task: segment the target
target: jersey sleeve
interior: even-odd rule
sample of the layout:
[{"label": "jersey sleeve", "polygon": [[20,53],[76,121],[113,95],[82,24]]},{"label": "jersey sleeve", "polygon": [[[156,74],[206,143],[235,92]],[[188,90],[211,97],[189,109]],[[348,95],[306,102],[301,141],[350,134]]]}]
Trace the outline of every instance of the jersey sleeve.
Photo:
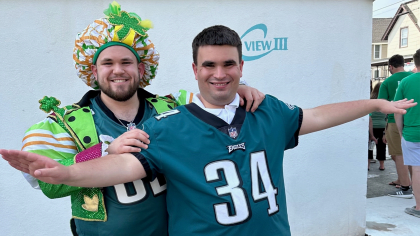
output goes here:
[{"label": "jersey sleeve", "polygon": [[276,102],[275,106],[278,113],[278,118],[283,125],[284,132],[285,150],[293,148],[298,145],[298,138],[300,129],[302,124],[303,116],[303,112],[301,108],[297,106],[289,104],[275,98]]},{"label": "jersey sleeve", "polygon": [[384,81],[381,85],[379,89],[378,99],[383,99],[388,100],[389,96],[388,94],[387,83]]},{"label": "jersey sleeve", "polygon": [[147,175],[147,179],[151,181],[155,179],[162,170],[160,162],[159,144],[157,140],[155,131],[152,129],[153,125],[150,125],[150,120],[144,124],[144,131],[149,134],[150,145],[149,143],[148,148],[149,149],[145,149],[138,153],[132,153],[141,163]]},{"label": "jersey sleeve", "polygon": [[[22,151],[26,151],[46,156],[55,160],[66,166],[74,164],[74,157],[77,153],[77,148],[71,136],[53,120],[51,118],[47,118],[42,121],[34,125],[30,128],[26,132],[22,142]],[[82,189],[79,187],[75,187],[64,185],[55,185],[46,183],[38,180],[28,174],[24,174],[25,178],[31,185],[33,187],[37,189],[41,189],[46,196],[50,198],[58,198],[68,196],[75,191]]]}]

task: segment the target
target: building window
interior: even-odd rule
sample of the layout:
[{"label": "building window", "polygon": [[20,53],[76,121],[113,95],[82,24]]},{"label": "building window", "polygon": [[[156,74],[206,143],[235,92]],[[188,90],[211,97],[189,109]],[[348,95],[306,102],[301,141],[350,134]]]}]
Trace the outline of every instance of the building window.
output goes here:
[{"label": "building window", "polygon": [[381,45],[374,45],[374,59],[380,59],[381,57]]},{"label": "building window", "polygon": [[379,76],[379,70],[375,70],[374,73],[374,78],[378,78]]},{"label": "building window", "polygon": [[407,47],[408,45],[408,27],[404,27],[406,28],[401,28],[400,31],[400,47]]}]

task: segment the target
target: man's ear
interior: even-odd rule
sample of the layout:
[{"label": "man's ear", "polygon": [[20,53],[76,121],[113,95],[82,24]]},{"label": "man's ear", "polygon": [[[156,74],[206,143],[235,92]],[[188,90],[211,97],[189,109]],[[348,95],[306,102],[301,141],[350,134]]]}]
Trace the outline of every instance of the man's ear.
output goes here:
[{"label": "man's ear", "polygon": [[140,77],[139,75],[139,77],[142,78],[145,72],[145,65],[142,63],[138,63],[138,68]]},{"label": "man's ear", "polygon": [[193,61],[192,66],[194,72],[195,78],[197,81],[197,66]]},{"label": "man's ear", "polygon": [[96,65],[91,65],[91,69],[93,74],[96,80],[97,76],[97,69]]},{"label": "man's ear", "polygon": [[243,68],[244,62],[244,60],[241,60],[240,67],[240,69],[239,67],[241,74],[240,72],[240,77],[242,77]]}]

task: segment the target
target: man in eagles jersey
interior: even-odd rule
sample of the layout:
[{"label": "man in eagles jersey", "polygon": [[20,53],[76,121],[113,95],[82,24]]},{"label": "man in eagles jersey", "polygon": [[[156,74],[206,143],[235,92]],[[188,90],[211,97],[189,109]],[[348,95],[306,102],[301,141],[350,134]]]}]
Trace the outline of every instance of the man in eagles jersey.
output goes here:
[{"label": "man in eagles jersey", "polygon": [[[193,41],[193,69],[200,92],[193,97],[192,103],[158,115],[144,123],[144,131],[150,135],[150,143],[148,149],[129,154],[110,155],[94,160],[66,167],[40,155],[12,150],[0,150],[1,155],[12,165],[20,168],[43,181],[57,184],[62,183],[74,186],[108,186],[146,177],[152,181],[161,173],[165,175],[167,180],[167,208],[169,216],[169,235],[290,235],[287,213],[282,167],[284,151],[298,145],[298,136],[335,126],[364,116],[374,111],[385,113],[405,113],[404,109],[417,105],[411,101],[404,100],[392,103],[384,100],[365,100],[326,105],[310,109],[303,109],[283,102],[274,97],[267,95],[265,99],[254,113],[247,112],[239,103],[237,92],[244,64],[241,53],[241,40],[236,32],[224,26],[214,26],[203,30]],[[176,142],[167,137],[176,137]]]},{"label": "man in eagles jersey", "polygon": [[[77,35],[73,55],[78,76],[89,86],[93,88],[76,104],[59,108],[59,101],[54,98],[45,97],[40,101],[42,110],[49,113],[47,118],[29,128],[24,137],[22,150],[46,156],[65,165],[69,165],[97,158],[107,153],[139,152],[141,147],[145,148],[147,141],[142,135],[141,126],[147,119],[176,106],[189,103],[191,95],[185,91],[181,91],[177,97],[160,97],[150,93],[143,89],[154,79],[157,72],[159,55],[146,31],[152,26],[149,21],[141,19],[137,14],[121,11],[120,5],[115,2],[104,12],[106,16],[95,20]],[[49,198],[71,197],[72,219],[72,232],[76,235],[99,236],[113,235],[147,236],[152,235],[158,236],[167,235],[166,182],[162,175],[151,181],[139,178],[132,181],[96,188],[86,188],[48,184],[26,174],[27,179],[34,188],[40,189]],[[253,110],[260,103],[264,96],[256,97],[260,92],[241,85],[242,93],[255,98]],[[248,100],[248,107],[253,101]]]}]

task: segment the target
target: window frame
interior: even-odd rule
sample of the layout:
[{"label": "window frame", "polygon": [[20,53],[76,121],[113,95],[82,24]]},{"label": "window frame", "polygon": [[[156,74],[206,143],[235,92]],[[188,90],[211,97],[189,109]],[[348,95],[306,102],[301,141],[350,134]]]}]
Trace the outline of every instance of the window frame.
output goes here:
[{"label": "window frame", "polygon": [[[374,44],[373,53],[373,58],[376,59],[381,59],[382,55],[381,56],[382,52],[382,45],[380,44]],[[379,46],[379,57],[376,57],[376,52],[375,54],[376,50],[376,46]]]},{"label": "window frame", "polygon": [[[404,48],[408,47],[408,36],[409,30],[408,32],[408,27],[409,26],[400,28],[400,39],[399,44],[400,48]],[[402,37],[402,31],[406,29],[407,31],[407,35],[405,39],[406,39],[406,45],[403,46],[402,43],[403,38]]]}]

